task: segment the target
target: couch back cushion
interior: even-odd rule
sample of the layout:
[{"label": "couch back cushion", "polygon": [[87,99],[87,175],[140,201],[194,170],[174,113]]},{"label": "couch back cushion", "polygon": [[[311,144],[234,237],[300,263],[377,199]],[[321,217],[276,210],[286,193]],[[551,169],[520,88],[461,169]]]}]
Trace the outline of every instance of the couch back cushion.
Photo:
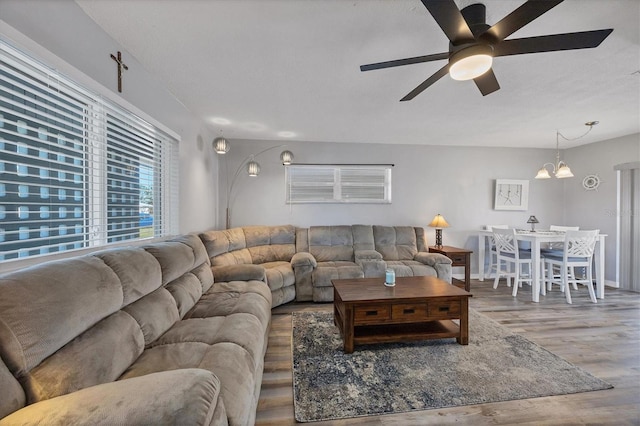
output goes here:
[{"label": "couch back cushion", "polygon": [[245,239],[251,258],[253,264],[259,264],[278,261],[285,261],[289,262],[295,253],[295,227],[288,225],[282,226],[250,226],[242,228],[245,234]]},{"label": "couch back cushion", "polygon": [[[137,359],[147,345],[161,335],[195,304],[205,288],[209,288],[214,283],[204,245],[197,236],[189,235],[141,248],[124,248],[104,251],[81,257],[46,263],[0,277],[0,356],[13,376],[20,382],[26,396],[26,403],[31,403],[65,394],[94,385],[115,380]],[[0,382],[5,382],[0,365]]]},{"label": "couch back cushion", "polygon": [[309,251],[315,258],[318,262],[337,261],[354,261],[353,235],[351,226],[314,226],[309,228]]},{"label": "couch back cushion", "polygon": [[407,226],[373,226],[373,233],[375,245],[375,250],[382,254],[384,260],[412,260],[418,251],[416,233],[413,227]]},{"label": "couch back cushion", "polygon": [[375,245],[373,233],[373,225],[353,225],[352,228],[354,244],[354,250],[375,250]]},{"label": "couch back cushion", "polygon": [[[87,331],[120,309],[124,300],[122,287],[117,274],[99,258],[89,256],[42,264],[0,277],[0,346],[1,356],[12,373],[22,384],[29,403],[43,399],[40,388],[50,385],[48,380],[41,382],[41,376],[33,375],[32,370]],[[98,362],[111,363],[111,359],[103,359],[107,355],[92,351]],[[69,359],[68,369],[82,369],[89,368]],[[57,370],[56,381],[67,382],[67,388],[73,387],[60,372],[69,370]]]},{"label": "couch back cushion", "polygon": [[244,233],[242,228],[231,228],[233,229],[221,230],[213,230],[198,234],[204,245],[207,253],[213,262],[214,257],[238,250],[244,249],[247,247]]}]

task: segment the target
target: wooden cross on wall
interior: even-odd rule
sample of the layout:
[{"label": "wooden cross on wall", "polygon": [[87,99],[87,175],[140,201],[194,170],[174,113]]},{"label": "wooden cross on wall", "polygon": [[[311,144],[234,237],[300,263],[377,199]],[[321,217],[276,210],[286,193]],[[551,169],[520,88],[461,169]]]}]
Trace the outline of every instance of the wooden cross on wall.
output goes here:
[{"label": "wooden cross on wall", "polygon": [[123,69],[128,71],[128,67],[122,60],[122,56],[120,51],[118,51],[116,56],[115,57],[112,53],[110,56],[117,64],[118,68],[117,77],[118,75],[118,92],[122,92],[122,81]]}]

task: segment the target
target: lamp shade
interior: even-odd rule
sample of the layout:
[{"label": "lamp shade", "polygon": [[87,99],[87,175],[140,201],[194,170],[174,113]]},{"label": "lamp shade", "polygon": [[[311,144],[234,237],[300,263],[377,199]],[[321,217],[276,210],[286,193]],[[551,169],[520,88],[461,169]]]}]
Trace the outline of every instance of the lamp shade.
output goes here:
[{"label": "lamp shade", "polygon": [[574,176],[571,171],[567,164],[564,163],[560,163],[557,171],[556,172],[556,178],[567,178],[572,177]]},{"label": "lamp shade", "polygon": [[535,179],[550,179],[551,177],[548,170],[547,171],[546,167],[544,167],[540,169],[535,177]]},{"label": "lamp shade", "polygon": [[257,177],[260,172],[260,167],[259,163],[253,160],[247,163],[247,171],[250,177]]},{"label": "lamp shade", "polygon": [[430,227],[441,228],[445,228],[450,226],[441,214],[437,214],[429,225]]},{"label": "lamp shade", "polygon": [[539,223],[539,222],[536,217],[532,215],[533,216],[530,216],[526,223],[532,224],[532,223],[536,224],[534,223]]},{"label": "lamp shade", "polygon": [[223,137],[219,137],[214,139],[213,143],[215,152],[218,154],[224,154],[228,152],[230,148],[230,146],[226,139]]},{"label": "lamp shade", "polygon": [[288,165],[292,164],[294,157],[293,153],[291,151],[285,150],[280,154],[280,158],[282,162],[283,165]]}]

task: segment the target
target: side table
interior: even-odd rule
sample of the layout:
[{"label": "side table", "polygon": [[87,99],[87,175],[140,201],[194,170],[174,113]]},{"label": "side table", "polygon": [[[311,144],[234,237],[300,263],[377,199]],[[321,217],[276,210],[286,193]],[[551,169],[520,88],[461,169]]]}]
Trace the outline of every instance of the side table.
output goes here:
[{"label": "side table", "polygon": [[449,246],[443,246],[439,247],[435,246],[429,246],[429,253],[439,253],[444,255],[452,260],[452,267],[464,267],[465,269],[464,281],[462,281],[452,277],[452,284],[458,283],[463,284],[466,291],[470,292],[470,257],[473,252],[465,249]]}]

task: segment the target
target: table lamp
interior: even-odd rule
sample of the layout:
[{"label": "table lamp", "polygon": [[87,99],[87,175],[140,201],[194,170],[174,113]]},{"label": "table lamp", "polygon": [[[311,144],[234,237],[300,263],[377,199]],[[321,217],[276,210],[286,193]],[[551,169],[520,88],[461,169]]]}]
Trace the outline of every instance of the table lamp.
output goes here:
[{"label": "table lamp", "polygon": [[535,224],[539,222],[536,217],[532,215],[532,217],[531,215],[527,221],[527,223],[531,224],[531,232],[535,232]]},{"label": "table lamp", "polygon": [[441,214],[437,214],[429,225],[431,227],[436,227],[436,244],[435,244],[437,248],[442,248],[442,228],[449,227],[449,225]]}]

